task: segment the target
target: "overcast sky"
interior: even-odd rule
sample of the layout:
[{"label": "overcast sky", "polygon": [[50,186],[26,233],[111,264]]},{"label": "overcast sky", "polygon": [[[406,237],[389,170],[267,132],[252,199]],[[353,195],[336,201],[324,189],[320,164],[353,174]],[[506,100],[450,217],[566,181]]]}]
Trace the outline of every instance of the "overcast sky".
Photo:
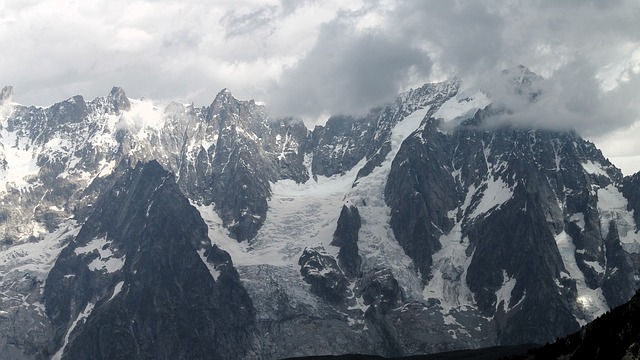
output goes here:
[{"label": "overcast sky", "polygon": [[146,97],[162,104],[173,100],[207,106],[222,88],[229,88],[236,98],[264,101],[273,114],[303,117],[307,122],[320,121],[328,114],[340,112],[362,112],[391,98],[401,90],[457,76],[468,83],[488,89],[499,70],[523,64],[547,79],[541,87],[545,95],[533,106],[519,108],[514,121],[545,127],[575,128],[582,135],[596,142],[627,174],[640,168],[640,0],[493,0],[475,1],[435,0],[393,1],[321,0],[108,0],[0,0],[0,82],[13,85],[16,102],[46,106],[79,93],[88,99],[106,95],[114,84],[123,87],[130,98]]}]

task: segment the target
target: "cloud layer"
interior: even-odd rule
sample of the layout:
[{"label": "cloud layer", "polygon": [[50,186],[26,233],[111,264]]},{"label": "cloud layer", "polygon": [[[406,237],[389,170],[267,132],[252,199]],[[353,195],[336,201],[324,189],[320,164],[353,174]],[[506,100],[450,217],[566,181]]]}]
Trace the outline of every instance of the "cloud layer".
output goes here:
[{"label": "cloud layer", "polygon": [[[532,0],[425,1],[399,0],[324,0],[226,0],[213,2],[202,0],[98,0],[87,2],[62,2],[54,0],[6,0],[0,4],[1,82],[14,85],[16,101],[29,104],[47,105],[79,93],[89,98],[107,94],[112,85],[122,86],[131,97],[145,97],[164,102],[174,100],[207,105],[221,88],[230,88],[236,97],[264,101],[275,115],[291,115],[313,120],[327,113],[361,112],[393,97],[398,92],[428,82],[457,76],[479,87],[491,89],[497,95],[501,94],[494,81],[500,70],[523,64],[547,79],[540,86],[544,95],[533,105],[517,106],[512,122],[548,127],[573,128],[592,138],[615,155],[623,152],[611,139],[638,130],[640,95],[640,3],[636,0]],[[629,142],[623,153],[640,154],[638,142]]]}]

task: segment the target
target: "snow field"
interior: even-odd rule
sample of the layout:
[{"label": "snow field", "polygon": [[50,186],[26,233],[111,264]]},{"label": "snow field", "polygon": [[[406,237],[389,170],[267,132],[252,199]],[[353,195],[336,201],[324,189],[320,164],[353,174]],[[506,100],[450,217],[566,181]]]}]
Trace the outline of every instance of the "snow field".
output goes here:
[{"label": "snow field", "polygon": [[390,210],[384,199],[384,188],[391,169],[391,165],[399,150],[402,143],[418,128],[430,108],[424,108],[416,111],[405,118],[394,127],[391,134],[391,150],[381,165],[373,170],[371,174],[358,180],[356,186],[352,188],[346,197],[345,203],[357,205],[360,214],[362,225],[359,233],[358,248],[363,261],[362,266],[365,271],[383,267],[389,267],[395,278],[406,292],[407,297],[414,301],[423,301],[422,291],[423,287],[421,280],[413,263],[396,240],[390,225]]},{"label": "snow field", "polygon": [[239,243],[230,237],[213,208],[192,204],[199,210],[209,227],[209,234],[212,241],[231,255],[235,265],[239,267],[269,265],[267,266],[298,268],[297,262],[305,247],[323,247],[328,254],[336,258],[339,248],[330,245],[342,205],[355,205],[359,210],[362,222],[358,244],[365,271],[381,266],[390,266],[393,273],[410,298],[422,301],[422,284],[412,262],[397,242],[390,227],[390,210],[384,200],[384,186],[390,171],[391,163],[404,140],[419,127],[428,109],[421,109],[408,116],[393,129],[391,139],[391,151],[384,162],[368,176],[358,180],[357,186],[352,187],[360,168],[366,164],[365,158],[346,174],[329,177],[318,176],[317,181],[310,180],[303,184],[298,184],[291,180],[282,180],[272,184],[272,193],[265,222],[254,239],[249,243]]},{"label": "snow field", "polygon": [[627,208],[628,203],[620,191],[613,185],[608,186],[597,190],[597,195],[598,199],[597,206],[600,216],[601,234],[604,239],[608,235],[611,221],[616,222],[622,248],[629,253],[640,253],[640,234],[636,230],[636,225],[633,216],[633,211],[628,211]]},{"label": "snow field", "polygon": [[44,236],[43,239],[37,242],[28,242],[16,245],[3,252],[0,253],[0,284],[4,284],[14,274],[21,275],[27,273],[42,281],[45,281],[59,254],[65,244],[79,233],[80,225],[74,220],[69,220],[59,226],[57,230]]},{"label": "snow field", "polygon": [[441,249],[433,255],[432,277],[428,284],[424,288],[423,295],[425,299],[435,299],[439,300],[443,315],[447,315],[454,310],[462,310],[473,307],[474,302],[473,295],[466,283],[466,276],[469,265],[473,256],[466,257],[466,250],[469,244],[468,237],[462,237],[461,223],[456,223],[453,229],[447,234],[443,234],[440,238]]},{"label": "snow field", "polygon": [[36,162],[37,160],[35,152],[30,149],[30,145],[28,139],[24,139],[17,137],[15,133],[7,131],[4,119],[0,125],[0,161],[6,161],[6,166],[0,165],[0,193],[8,191],[11,188],[17,189],[22,192],[28,191],[33,185],[29,180],[35,177],[38,173],[40,169]]},{"label": "snow field", "polygon": [[318,177],[318,181],[310,180],[303,184],[298,184],[291,180],[281,180],[272,185],[272,193],[265,222],[254,239],[249,243],[239,243],[234,239],[230,238],[226,229],[212,207],[206,207],[195,205],[209,226],[212,241],[232,256],[234,264],[241,266],[252,265],[295,266],[305,247],[322,246],[331,255],[335,257],[339,249],[330,245],[342,205],[344,195],[350,188],[359,166],[343,176]]},{"label": "snow field", "polygon": [[433,115],[434,118],[444,120],[445,122],[449,122],[458,118],[465,119],[474,115],[477,110],[485,107],[491,103],[490,100],[484,92],[480,91],[474,91],[470,89],[469,90],[460,92],[455,96],[446,101]]}]

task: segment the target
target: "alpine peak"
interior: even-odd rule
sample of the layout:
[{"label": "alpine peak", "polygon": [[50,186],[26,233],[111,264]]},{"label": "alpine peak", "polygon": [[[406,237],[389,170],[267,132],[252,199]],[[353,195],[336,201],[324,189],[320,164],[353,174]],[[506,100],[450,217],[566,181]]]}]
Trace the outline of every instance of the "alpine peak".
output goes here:
[{"label": "alpine peak", "polygon": [[108,98],[108,102],[113,105],[116,112],[127,111],[131,110],[131,104],[124,91],[121,87],[114,86],[110,92]]},{"label": "alpine peak", "polygon": [[0,93],[0,105],[7,103],[13,102],[13,87],[9,85],[3,87]]}]

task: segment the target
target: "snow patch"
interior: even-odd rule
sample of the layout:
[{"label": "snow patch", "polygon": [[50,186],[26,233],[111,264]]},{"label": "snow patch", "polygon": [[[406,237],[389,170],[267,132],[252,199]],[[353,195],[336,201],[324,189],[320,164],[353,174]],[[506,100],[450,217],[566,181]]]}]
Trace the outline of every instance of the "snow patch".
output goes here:
[{"label": "snow patch", "polygon": [[88,264],[88,268],[92,271],[103,270],[110,274],[121,270],[125,262],[125,255],[120,258],[116,257],[111,249],[112,243],[105,238],[93,239],[84,246],[76,248],[74,251],[76,255],[84,255],[98,252],[98,257],[94,259]]},{"label": "snow patch", "polygon": [[356,297],[355,296],[355,287],[356,283],[354,282],[349,285],[349,290],[351,294],[351,295],[350,299],[354,299],[356,304],[352,304],[354,305],[348,307],[348,310],[360,310],[364,315],[368,309],[369,309],[370,305],[366,305],[362,296]]},{"label": "snow patch", "polygon": [[576,213],[571,216],[569,220],[577,225],[581,230],[582,231],[584,231],[585,225],[585,220],[584,213],[580,212],[581,213]]},{"label": "snow patch", "polygon": [[103,159],[99,162],[98,167],[100,169],[97,175],[97,177],[105,177],[112,174],[117,164],[115,160],[108,161]]},{"label": "snow patch", "polygon": [[598,273],[600,274],[604,274],[605,270],[600,264],[599,262],[595,261],[584,261],[584,263],[593,269]]},{"label": "snow patch", "polygon": [[70,335],[75,329],[78,324],[82,321],[84,322],[86,318],[90,315],[94,308],[95,304],[93,303],[88,303],[84,309],[77,317],[69,328],[65,336],[64,342],[61,348],[52,356],[51,360],[59,360],[61,359],[68,344]]},{"label": "snow patch", "polygon": [[[482,190],[482,196],[480,202],[475,207],[472,213],[469,217],[472,218],[476,218],[490,211],[498,208],[513,197],[513,189],[505,182],[500,178],[494,179],[490,178],[483,183],[486,184],[486,189]],[[482,185],[479,189],[483,189]]]},{"label": "snow patch", "polygon": [[500,289],[496,291],[496,311],[502,303],[502,308],[505,312],[509,310],[513,307],[511,303],[512,292],[515,287],[517,282],[515,277],[508,277],[507,271],[503,270],[503,283]]},{"label": "snow patch", "polygon": [[114,288],[114,290],[112,296],[110,297],[108,301],[110,301],[116,297],[121,291],[123,287],[124,283],[124,281],[120,281],[119,284],[118,282]]},{"label": "snow patch", "polygon": [[603,168],[601,164],[593,162],[594,161],[589,160],[581,164],[585,172],[590,173],[588,174],[601,175],[607,177],[609,177],[607,173]]},{"label": "snow patch", "polygon": [[216,281],[217,283],[218,278],[220,275],[220,271],[216,269],[216,267],[208,261],[205,255],[205,249],[199,249],[197,252],[203,262],[207,267],[215,282]]}]

